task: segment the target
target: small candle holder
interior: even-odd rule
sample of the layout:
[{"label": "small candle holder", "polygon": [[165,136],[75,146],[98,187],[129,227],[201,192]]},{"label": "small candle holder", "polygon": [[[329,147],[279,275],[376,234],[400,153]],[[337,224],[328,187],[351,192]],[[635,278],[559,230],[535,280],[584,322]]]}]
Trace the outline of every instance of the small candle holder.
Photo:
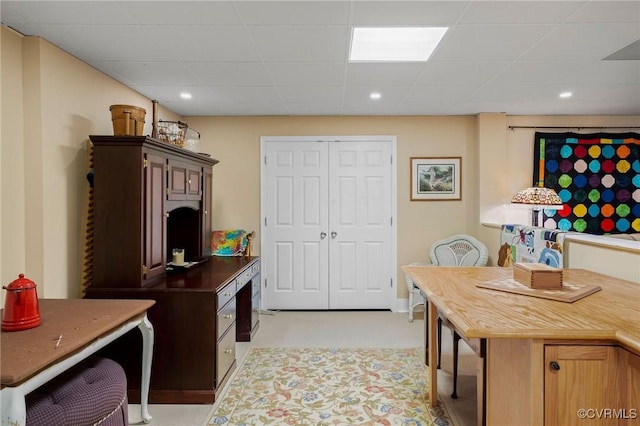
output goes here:
[{"label": "small candle holder", "polygon": [[179,266],[185,264],[185,250],[181,248],[174,248],[172,251],[172,263]]}]

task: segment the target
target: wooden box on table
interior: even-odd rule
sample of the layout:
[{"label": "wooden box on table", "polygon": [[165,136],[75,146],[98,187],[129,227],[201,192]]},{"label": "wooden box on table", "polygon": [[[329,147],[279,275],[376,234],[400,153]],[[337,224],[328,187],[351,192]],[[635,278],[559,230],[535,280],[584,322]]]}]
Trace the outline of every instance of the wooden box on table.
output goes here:
[{"label": "wooden box on table", "polygon": [[516,263],[513,270],[514,278],[517,281],[531,288],[540,289],[552,289],[561,288],[563,279],[562,269],[555,268],[545,264],[535,263]]}]

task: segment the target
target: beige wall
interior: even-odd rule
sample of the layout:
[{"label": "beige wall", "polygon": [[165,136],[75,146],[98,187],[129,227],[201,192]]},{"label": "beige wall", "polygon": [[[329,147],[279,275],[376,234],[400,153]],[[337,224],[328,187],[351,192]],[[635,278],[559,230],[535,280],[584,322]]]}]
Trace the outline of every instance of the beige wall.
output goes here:
[{"label": "beige wall", "polygon": [[22,92],[23,76],[21,38],[15,33],[3,28],[0,32],[0,77],[0,91],[1,95],[0,110],[1,123],[0,128],[0,257],[0,276],[2,285],[6,285],[13,279],[17,278],[17,273],[25,270],[26,231],[25,220],[25,178],[28,169],[25,169],[23,139],[23,96]]},{"label": "beige wall", "polygon": [[[110,104],[128,104],[141,106],[148,111],[145,132],[151,133],[151,101],[38,37],[24,37],[2,26],[2,141],[0,182],[2,189],[1,229],[2,243],[0,278],[4,286],[22,273],[37,283],[39,297],[60,298],[78,297],[82,260],[82,229],[86,201],[87,143],[89,134],[113,134],[109,109]],[[177,115],[162,108],[163,117],[177,120]]]},{"label": "beige wall", "polygon": [[[431,242],[455,233],[476,234],[479,222],[477,189],[478,159],[476,139],[475,116],[442,117],[424,116],[402,117],[186,117],[185,121],[202,134],[201,149],[221,162],[214,167],[214,204],[213,215],[214,229],[243,228],[257,231],[256,250],[260,248],[260,136],[397,135],[397,152],[398,182],[397,195],[398,265],[428,261],[428,249]],[[444,156],[462,156],[462,201],[411,202],[409,186],[410,176],[409,159],[413,156],[439,157]],[[403,275],[398,268],[399,297],[407,298]]]},{"label": "beige wall", "polygon": [[[398,265],[427,260],[427,249],[434,240],[455,233],[468,233],[479,237],[489,245],[491,253],[497,253],[497,230],[480,226],[481,222],[501,222],[510,217],[508,201],[513,193],[531,181],[533,131],[507,129],[508,125],[545,125],[606,126],[638,124],[640,117],[512,117],[501,114],[482,114],[478,116],[352,117],[185,117],[186,122],[202,133],[201,149],[221,161],[214,168],[214,227],[240,227],[259,231],[260,217],[260,137],[291,135],[397,135],[398,195]],[[1,33],[1,64],[2,78],[0,174],[0,237],[0,278],[4,286],[23,272],[37,283],[40,296],[54,298],[77,297],[82,265],[82,227],[86,197],[86,144],[89,134],[112,134],[110,104],[132,104],[148,109],[145,133],[150,133],[151,101],[38,37],[23,37],[3,27]],[[462,156],[462,201],[409,202],[409,160],[411,156]],[[160,118],[171,120],[181,118],[161,105]],[[407,298],[401,275],[398,270],[398,298]],[[618,268],[632,268],[640,253],[636,253]],[[598,269],[597,258],[591,266]]]}]

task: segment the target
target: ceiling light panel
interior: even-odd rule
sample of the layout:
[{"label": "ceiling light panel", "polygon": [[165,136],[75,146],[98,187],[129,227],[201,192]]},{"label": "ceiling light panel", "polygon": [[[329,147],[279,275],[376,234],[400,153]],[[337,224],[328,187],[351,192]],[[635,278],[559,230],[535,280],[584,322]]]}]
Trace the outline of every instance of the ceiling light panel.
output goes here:
[{"label": "ceiling light panel", "polygon": [[391,28],[353,27],[349,60],[354,62],[359,61],[386,61],[391,62],[408,61],[412,62],[421,61],[427,61],[448,29],[447,27],[395,27]]}]

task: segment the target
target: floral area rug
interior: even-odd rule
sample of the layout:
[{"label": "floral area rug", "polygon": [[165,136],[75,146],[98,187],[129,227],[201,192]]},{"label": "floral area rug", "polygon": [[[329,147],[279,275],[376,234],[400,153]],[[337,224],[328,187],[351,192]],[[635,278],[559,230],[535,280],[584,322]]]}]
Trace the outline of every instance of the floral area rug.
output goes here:
[{"label": "floral area rug", "polygon": [[426,425],[446,426],[454,425],[450,411],[440,403],[435,409],[428,406],[429,373],[421,358],[420,349],[366,349],[288,348],[253,348],[249,350],[242,365],[236,372],[221,398],[216,402],[209,424],[220,425]]}]

